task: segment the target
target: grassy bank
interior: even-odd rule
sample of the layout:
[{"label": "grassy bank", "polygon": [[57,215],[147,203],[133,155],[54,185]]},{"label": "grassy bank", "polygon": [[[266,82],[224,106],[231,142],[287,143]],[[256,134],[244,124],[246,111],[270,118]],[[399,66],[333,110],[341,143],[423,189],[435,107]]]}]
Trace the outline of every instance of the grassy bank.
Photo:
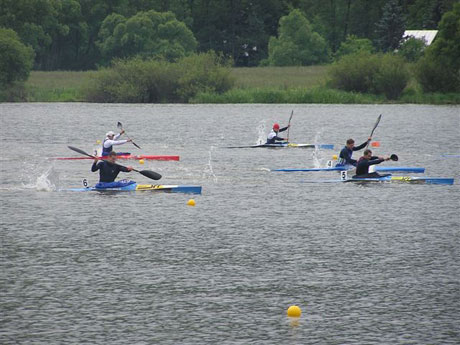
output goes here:
[{"label": "grassy bank", "polygon": [[39,71],[32,71],[25,85],[27,96],[27,100],[31,102],[62,102],[85,101],[84,90],[90,82],[90,78],[89,77],[92,72],[58,71],[45,72]]},{"label": "grassy bank", "polygon": [[[460,104],[460,94],[426,94],[422,92],[415,81],[411,81],[408,87],[399,100],[390,102],[383,97],[369,94],[361,94],[330,89],[325,86],[328,66],[309,66],[307,67],[269,67],[247,68],[232,68],[232,76],[236,79],[235,88],[223,94],[202,93],[193,98],[192,103],[334,103],[338,104],[355,103],[359,104],[376,103],[406,103],[429,104]],[[86,101],[85,90],[90,82],[90,76],[92,72],[75,72],[61,71],[45,72],[33,71],[26,83],[27,100],[33,102],[61,102]]]}]

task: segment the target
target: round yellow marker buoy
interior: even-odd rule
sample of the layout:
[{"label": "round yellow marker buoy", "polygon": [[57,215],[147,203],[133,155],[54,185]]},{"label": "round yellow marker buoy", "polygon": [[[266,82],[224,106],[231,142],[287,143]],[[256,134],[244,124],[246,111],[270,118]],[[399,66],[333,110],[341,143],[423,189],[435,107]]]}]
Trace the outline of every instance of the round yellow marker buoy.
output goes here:
[{"label": "round yellow marker buoy", "polygon": [[338,158],[338,156],[337,155],[333,155],[332,158],[333,160],[337,160]]},{"label": "round yellow marker buoy", "polygon": [[96,144],[99,144],[97,145],[101,144],[101,141],[100,140],[96,140]]},{"label": "round yellow marker buoy", "polygon": [[187,205],[190,206],[195,206],[195,204],[196,204],[194,199],[190,199],[189,201],[188,199]]},{"label": "round yellow marker buoy", "polygon": [[293,305],[289,307],[287,311],[287,316],[290,317],[300,317],[301,315],[301,310],[298,306],[294,305]]},{"label": "round yellow marker buoy", "polygon": [[380,142],[378,141],[375,141],[371,142],[371,147],[380,147]]},{"label": "round yellow marker buoy", "polygon": [[140,161],[139,159],[139,164],[144,164],[145,163],[143,159],[141,159]]}]

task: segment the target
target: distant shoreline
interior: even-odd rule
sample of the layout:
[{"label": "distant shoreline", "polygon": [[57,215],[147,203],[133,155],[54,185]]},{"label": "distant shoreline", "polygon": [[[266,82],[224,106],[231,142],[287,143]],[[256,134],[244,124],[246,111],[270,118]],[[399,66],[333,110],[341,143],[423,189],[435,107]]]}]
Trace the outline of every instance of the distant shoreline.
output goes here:
[{"label": "distant shoreline", "polygon": [[[333,89],[326,87],[328,65],[321,66],[291,67],[270,67],[232,68],[232,75],[235,79],[235,87],[223,94],[207,93],[198,95],[189,102],[194,104],[203,103],[262,103],[266,104],[275,103],[306,104],[443,104],[460,104],[460,94],[456,93],[443,94],[439,93],[426,94],[421,91],[415,81],[411,81],[399,100],[389,101],[383,96],[347,92]],[[92,70],[79,72],[73,71],[32,71],[29,78],[25,84],[25,102],[85,102],[85,90],[91,79]]]}]

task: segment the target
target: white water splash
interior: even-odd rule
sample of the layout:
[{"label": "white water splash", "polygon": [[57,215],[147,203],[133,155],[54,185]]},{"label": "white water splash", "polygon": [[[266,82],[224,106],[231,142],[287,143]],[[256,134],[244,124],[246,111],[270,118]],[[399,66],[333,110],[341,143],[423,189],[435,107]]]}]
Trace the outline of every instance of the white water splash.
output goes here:
[{"label": "white water splash", "polygon": [[23,184],[23,188],[34,189],[40,191],[44,191],[48,192],[57,190],[59,185],[59,173],[54,169],[54,165],[52,165],[43,172],[38,176],[34,175],[28,177],[30,182]]},{"label": "white water splash", "polygon": [[256,144],[257,145],[261,145],[265,143],[267,138],[265,122],[263,119],[262,121],[260,121],[256,129],[257,131],[258,138]]},{"label": "white water splash", "polygon": [[211,146],[209,151],[208,152],[209,157],[207,166],[206,167],[203,172],[203,177],[208,178],[212,178],[215,184],[216,182],[217,184],[217,177],[214,172],[213,170],[212,163],[212,151],[216,148],[213,146]]},{"label": "white water splash", "polygon": [[[323,159],[321,156],[321,152],[319,149],[318,145],[316,145],[314,150],[312,153],[312,157],[313,163],[315,168],[320,168],[322,164]],[[322,128],[321,130],[317,131],[314,140],[314,144],[320,144]]]}]

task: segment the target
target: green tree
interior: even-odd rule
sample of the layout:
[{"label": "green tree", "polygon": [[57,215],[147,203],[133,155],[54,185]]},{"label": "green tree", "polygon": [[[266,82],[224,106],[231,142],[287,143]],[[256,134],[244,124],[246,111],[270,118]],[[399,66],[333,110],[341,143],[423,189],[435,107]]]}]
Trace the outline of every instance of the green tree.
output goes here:
[{"label": "green tree", "polygon": [[398,4],[398,0],[389,0],[383,8],[383,14],[381,20],[377,23],[376,30],[377,37],[376,40],[376,44],[380,50],[385,52],[389,51],[393,51],[398,48],[405,30],[405,21],[402,9]]},{"label": "green tree", "polygon": [[441,92],[456,92],[460,91],[460,3],[456,3],[451,11],[444,14],[439,25],[439,32],[434,42],[425,50],[425,55],[419,62],[417,66],[417,77],[422,86],[425,91],[430,92],[440,91]]},{"label": "green tree", "polygon": [[281,66],[310,65],[317,64],[329,60],[329,51],[325,40],[317,33],[312,30],[312,26],[302,13],[298,10],[293,10],[288,15],[281,18],[279,26],[279,33],[278,38],[272,36],[269,41],[269,54],[268,61],[270,65]]},{"label": "green tree", "polygon": [[407,28],[412,30],[429,29],[437,29],[442,16],[446,12],[451,11],[456,0],[416,0],[414,1],[405,1],[407,4]]},{"label": "green tree", "polygon": [[33,48],[26,46],[21,42],[17,33],[10,29],[0,28],[0,89],[7,87],[17,81],[25,81],[28,77],[33,64],[34,54]]},{"label": "green tree", "polygon": [[372,53],[374,50],[371,40],[364,38],[359,38],[354,35],[349,35],[345,41],[341,43],[340,47],[336,53],[336,57],[340,58],[342,56],[357,53],[362,51]]},{"label": "green tree", "polygon": [[178,21],[172,12],[161,13],[153,11],[139,12],[129,19],[117,14],[112,14],[107,17],[102,24],[99,34],[99,39],[98,44],[107,62],[116,57],[124,58],[137,55],[145,57],[163,57],[170,61],[186,56],[195,51],[197,44],[192,32],[188,29],[184,23]]},{"label": "green tree", "polygon": [[412,62],[416,62],[422,57],[427,46],[426,45],[425,40],[421,39],[417,39],[412,37],[402,43],[398,51],[398,55],[404,57],[407,61]]},{"label": "green tree", "polygon": [[391,53],[388,53],[381,57],[378,70],[374,78],[374,83],[373,87],[374,91],[379,94],[381,93],[385,94],[386,98],[392,100],[398,99],[407,85],[410,78],[410,74],[406,63],[403,57],[395,55]]}]

